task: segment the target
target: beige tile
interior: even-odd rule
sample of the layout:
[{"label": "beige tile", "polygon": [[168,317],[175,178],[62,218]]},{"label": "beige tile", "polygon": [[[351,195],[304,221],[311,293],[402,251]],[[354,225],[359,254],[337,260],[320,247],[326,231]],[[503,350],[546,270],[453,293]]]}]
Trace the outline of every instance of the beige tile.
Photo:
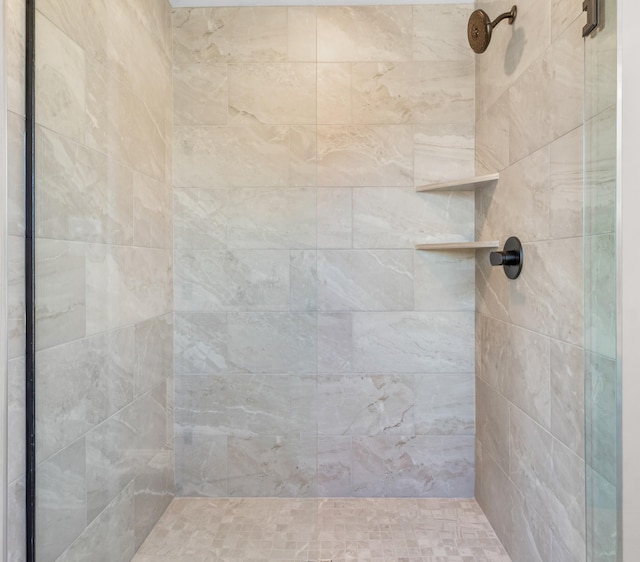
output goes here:
[{"label": "beige tile", "polygon": [[307,7],[303,6],[291,6],[287,8],[288,26],[288,60],[294,62],[316,62],[316,6],[311,6]]},{"label": "beige tile", "polygon": [[174,110],[173,117],[175,125],[223,125],[227,123],[228,105],[228,91],[227,64],[213,64],[203,63],[184,64],[174,67],[173,74],[174,97],[173,106]]},{"label": "beige tile", "polygon": [[197,62],[245,62],[286,60],[288,45],[287,20],[287,7],[261,7],[249,8],[227,7],[225,8],[197,8],[176,10],[173,15],[174,37],[174,59],[177,64]]},{"label": "beige tile", "polygon": [[[509,463],[509,402],[496,391],[479,378],[476,378],[476,435],[484,453],[493,457],[503,471],[508,471]],[[480,473],[480,477],[485,476]]]},{"label": "beige tile", "polygon": [[320,7],[317,11],[318,62],[383,61],[411,60],[412,52],[412,6],[365,6],[337,7]]},{"label": "beige tile", "polygon": [[505,168],[509,165],[509,134],[510,116],[509,95],[508,91],[494,104],[487,109],[486,113],[477,116],[475,127],[475,159],[476,173],[481,174],[498,172]]},{"label": "beige tile", "polygon": [[26,18],[25,13],[25,3],[20,0],[6,0],[5,5],[5,42],[6,56],[7,106],[8,110],[18,115],[24,115],[25,91],[25,70],[26,66],[24,63]]},{"label": "beige tile", "polygon": [[352,123],[351,85],[352,81],[352,63],[317,63],[317,124],[347,125]]},{"label": "beige tile", "polygon": [[25,180],[24,165],[25,143],[25,119],[12,112],[7,112],[7,230],[9,235],[22,236],[25,231]]},{"label": "beige tile", "polygon": [[551,31],[552,41],[555,41],[577,18],[580,27],[586,24],[586,15],[583,10],[583,0],[552,0],[551,7]]},{"label": "beige tile", "polygon": [[229,64],[229,121],[234,124],[257,122],[271,124],[316,124],[316,69],[313,63],[257,63],[252,64]]},{"label": "beige tile", "polygon": [[134,244],[138,246],[173,249],[173,220],[172,215],[173,208],[172,193],[170,187],[147,176],[135,172],[133,179],[133,207],[134,229]]},{"label": "beige tile", "polygon": [[352,244],[352,188],[325,188],[317,190],[317,221],[318,237],[317,242],[318,248],[350,248]]},{"label": "beige tile", "polygon": [[468,19],[473,7],[467,4],[457,4],[417,5],[413,6],[413,59],[423,61],[466,61],[472,63],[474,58],[473,52],[469,47],[466,36],[466,28]]}]

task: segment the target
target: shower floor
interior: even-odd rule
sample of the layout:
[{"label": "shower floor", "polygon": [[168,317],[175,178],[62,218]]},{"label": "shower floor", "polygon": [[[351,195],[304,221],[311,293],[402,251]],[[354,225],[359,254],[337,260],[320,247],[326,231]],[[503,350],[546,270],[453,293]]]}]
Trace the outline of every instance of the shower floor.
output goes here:
[{"label": "shower floor", "polygon": [[171,504],[134,558],[134,562],[218,561],[249,562],[309,561],[430,562],[511,562],[485,516],[475,500],[429,499],[309,499],[237,498],[226,499],[177,498]]}]

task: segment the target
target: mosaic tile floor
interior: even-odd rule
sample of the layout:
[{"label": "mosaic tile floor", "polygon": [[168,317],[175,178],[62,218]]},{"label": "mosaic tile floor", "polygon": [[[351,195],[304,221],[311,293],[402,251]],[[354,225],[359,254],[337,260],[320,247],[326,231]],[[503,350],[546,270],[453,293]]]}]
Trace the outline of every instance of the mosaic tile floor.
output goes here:
[{"label": "mosaic tile floor", "polygon": [[511,562],[475,500],[421,499],[202,499],[180,498],[174,500],[135,557],[134,562],[218,561],[249,562],[367,561],[372,562]]}]

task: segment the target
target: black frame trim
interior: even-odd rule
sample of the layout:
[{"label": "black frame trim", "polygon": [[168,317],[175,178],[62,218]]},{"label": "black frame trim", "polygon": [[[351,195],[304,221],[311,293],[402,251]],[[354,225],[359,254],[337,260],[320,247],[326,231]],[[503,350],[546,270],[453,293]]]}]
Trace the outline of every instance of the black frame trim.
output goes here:
[{"label": "black frame trim", "polygon": [[36,0],[26,0],[25,70],[25,331],[26,337],[25,360],[26,367],[25,376],[26,399],[25,404],[26,420],[26,463],[25,486],[26,527],[26,562],[36,562],[35,543],[36,515],[36,410],[35,376],[36,368],[35,323],[35,200],[35,4]]}]

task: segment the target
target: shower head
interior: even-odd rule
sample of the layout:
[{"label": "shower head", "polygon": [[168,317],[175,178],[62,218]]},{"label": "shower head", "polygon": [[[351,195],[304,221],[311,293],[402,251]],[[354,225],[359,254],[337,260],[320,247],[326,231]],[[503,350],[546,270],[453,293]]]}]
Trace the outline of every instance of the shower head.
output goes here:
[{"label": "shower head", "polygon": [[509,25],[514,23],[517,13],[517,6],[514,5],[510,11],[500,15],[492,22],[486,12],[480,9],[474,11],[469,18],[467,33],[468,31],[468,40],[473,51],[479,54],[485,52],[491,40],[492,32],[493,28],[504,19],[509,18]]}]

